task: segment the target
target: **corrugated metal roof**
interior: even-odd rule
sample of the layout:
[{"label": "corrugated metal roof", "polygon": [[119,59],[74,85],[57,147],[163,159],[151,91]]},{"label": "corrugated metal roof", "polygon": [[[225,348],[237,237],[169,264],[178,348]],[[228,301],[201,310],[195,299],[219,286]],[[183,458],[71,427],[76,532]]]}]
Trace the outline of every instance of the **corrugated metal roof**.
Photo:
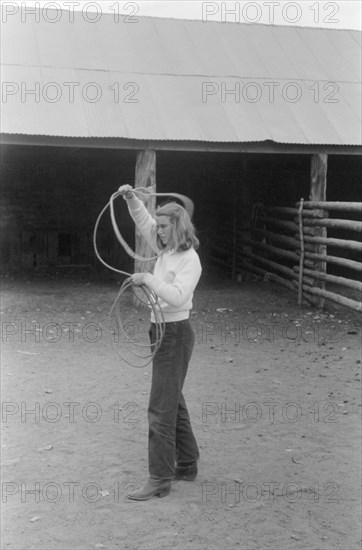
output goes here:
[{"label": "corrugated metal roof", "polygon": [[[4,88],[13,86],[14,94],[2,98],[2,133],[75,137],[126,138],[144,140],[180,140],[218,142],[257,142],[271,140],[277,143],[343,145],[361,145],[361,105],[360,33],[356,31],[194,21],[152,18],[140,18],[137,24],[116,23],[113,15],[103,15],[99,22],[90,24],[78,13],[73,24],[66,16],[53,25],[42,19],[37,23],[30,17],[25,24],[13,16],[3,25],[1,74]],[[74,101],[70,100],[70,83],[74,83]],[[32,88],[37,90],[35,95],[25,93]],[[98,101],[92,101],[96,90],[99,95]]]}]

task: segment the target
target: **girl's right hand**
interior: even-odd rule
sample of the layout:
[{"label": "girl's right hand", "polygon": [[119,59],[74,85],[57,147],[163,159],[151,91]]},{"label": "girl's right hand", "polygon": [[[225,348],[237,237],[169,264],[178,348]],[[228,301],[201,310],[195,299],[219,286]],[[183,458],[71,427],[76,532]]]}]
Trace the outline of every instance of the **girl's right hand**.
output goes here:
[{"label": "girl's right hand", "polygon": [[133,188],[129,185],[126,184],[121,186],[118,191],[123,197],[129,199],[133,197]]}]

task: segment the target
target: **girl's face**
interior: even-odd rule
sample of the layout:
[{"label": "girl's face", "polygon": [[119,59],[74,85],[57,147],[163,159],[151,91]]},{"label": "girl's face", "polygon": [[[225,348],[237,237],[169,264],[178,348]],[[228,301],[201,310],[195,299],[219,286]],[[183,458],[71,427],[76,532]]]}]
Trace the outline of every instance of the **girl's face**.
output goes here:
[{"label": "girl's face", "polygon": [[166,247],[170,245],[172,239],[172,235],[173,225],[168,216],[156,216],[157,229],[157,233],[163,245]]}]

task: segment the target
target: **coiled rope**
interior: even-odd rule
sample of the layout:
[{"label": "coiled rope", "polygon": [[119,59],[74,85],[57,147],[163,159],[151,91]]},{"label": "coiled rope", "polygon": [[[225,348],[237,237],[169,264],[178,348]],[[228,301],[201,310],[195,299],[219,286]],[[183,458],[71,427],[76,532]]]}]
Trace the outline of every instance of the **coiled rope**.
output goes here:
[{"label": "coiled rope", "polygon": [[[143,368],[152,362],[154,356],[160,347],[165,333],[165,323],[163,313],[158,301],[157,296],[147,285],[143,284],[137,287],[142,291],[142,298],[137,294],[137,298],[145,305],[151,308],[155,320],[156,332],[155,340],[150,349],[150,343],[143,344],[138,341],[138,337],[134,337],[126,332],[122,319],[120,302],[123,295],[130,287],[134,293],[134,286],[132,282],[131,273],[119,269],[112,266],[103,260],[98,250],[97,243],[97,233],[100,222],[105,212],[109,207],[113,229],[117,239],[129,256],[136,260],[143,261],[152,261],[157,259],[158,255],[148,258],[138,255],[128,244],[124,239],[117,224],[114,211],[114,201],[122,194],[117,190],[111,197],[109,201],[101,211],[96,221],[93,234],[93,244],[96,256],[101,263],[110,270],[127,277],[123,283],[111,308],[109,315],[109,326],[112,333],[112,317],[114,316],[116,323],[117,335],[121,336],[121,340],[124,347],[122,353],[118,347],[114,345],[118,354],[125,362],[134,367]],[[142,197],[161,196],[173,197],[182,201],[191,218],[194,210],[193,202],[186,196],[175,193],[154,193],[151,188],[140,187],[136,189],[132,189],[133,193]],[[139,352],[145,348],[152,351],[147,354]],[[132,359],[129,359],[126,355],[124,349],[131,355]],[[116,344],[114,337],[113,344]]]}]

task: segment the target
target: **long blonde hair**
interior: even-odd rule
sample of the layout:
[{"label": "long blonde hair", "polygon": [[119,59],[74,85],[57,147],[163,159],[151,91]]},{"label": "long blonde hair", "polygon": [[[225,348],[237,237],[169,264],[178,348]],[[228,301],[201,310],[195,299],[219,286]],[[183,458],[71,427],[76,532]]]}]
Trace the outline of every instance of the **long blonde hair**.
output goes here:
[{"label": "long blonde hair", "polygon": [[[187,211],[182,206],[175,202],[169,202],[158,207],[154,216],[168,216],[173,226],[172,231],[171,247],[179,251],[185,251],[192,247],[196,250],[199,246],[199,241],[195,234],[195,228]],[[164,248],[164,245],[157,234],[157,243],[160,249]]]}]

